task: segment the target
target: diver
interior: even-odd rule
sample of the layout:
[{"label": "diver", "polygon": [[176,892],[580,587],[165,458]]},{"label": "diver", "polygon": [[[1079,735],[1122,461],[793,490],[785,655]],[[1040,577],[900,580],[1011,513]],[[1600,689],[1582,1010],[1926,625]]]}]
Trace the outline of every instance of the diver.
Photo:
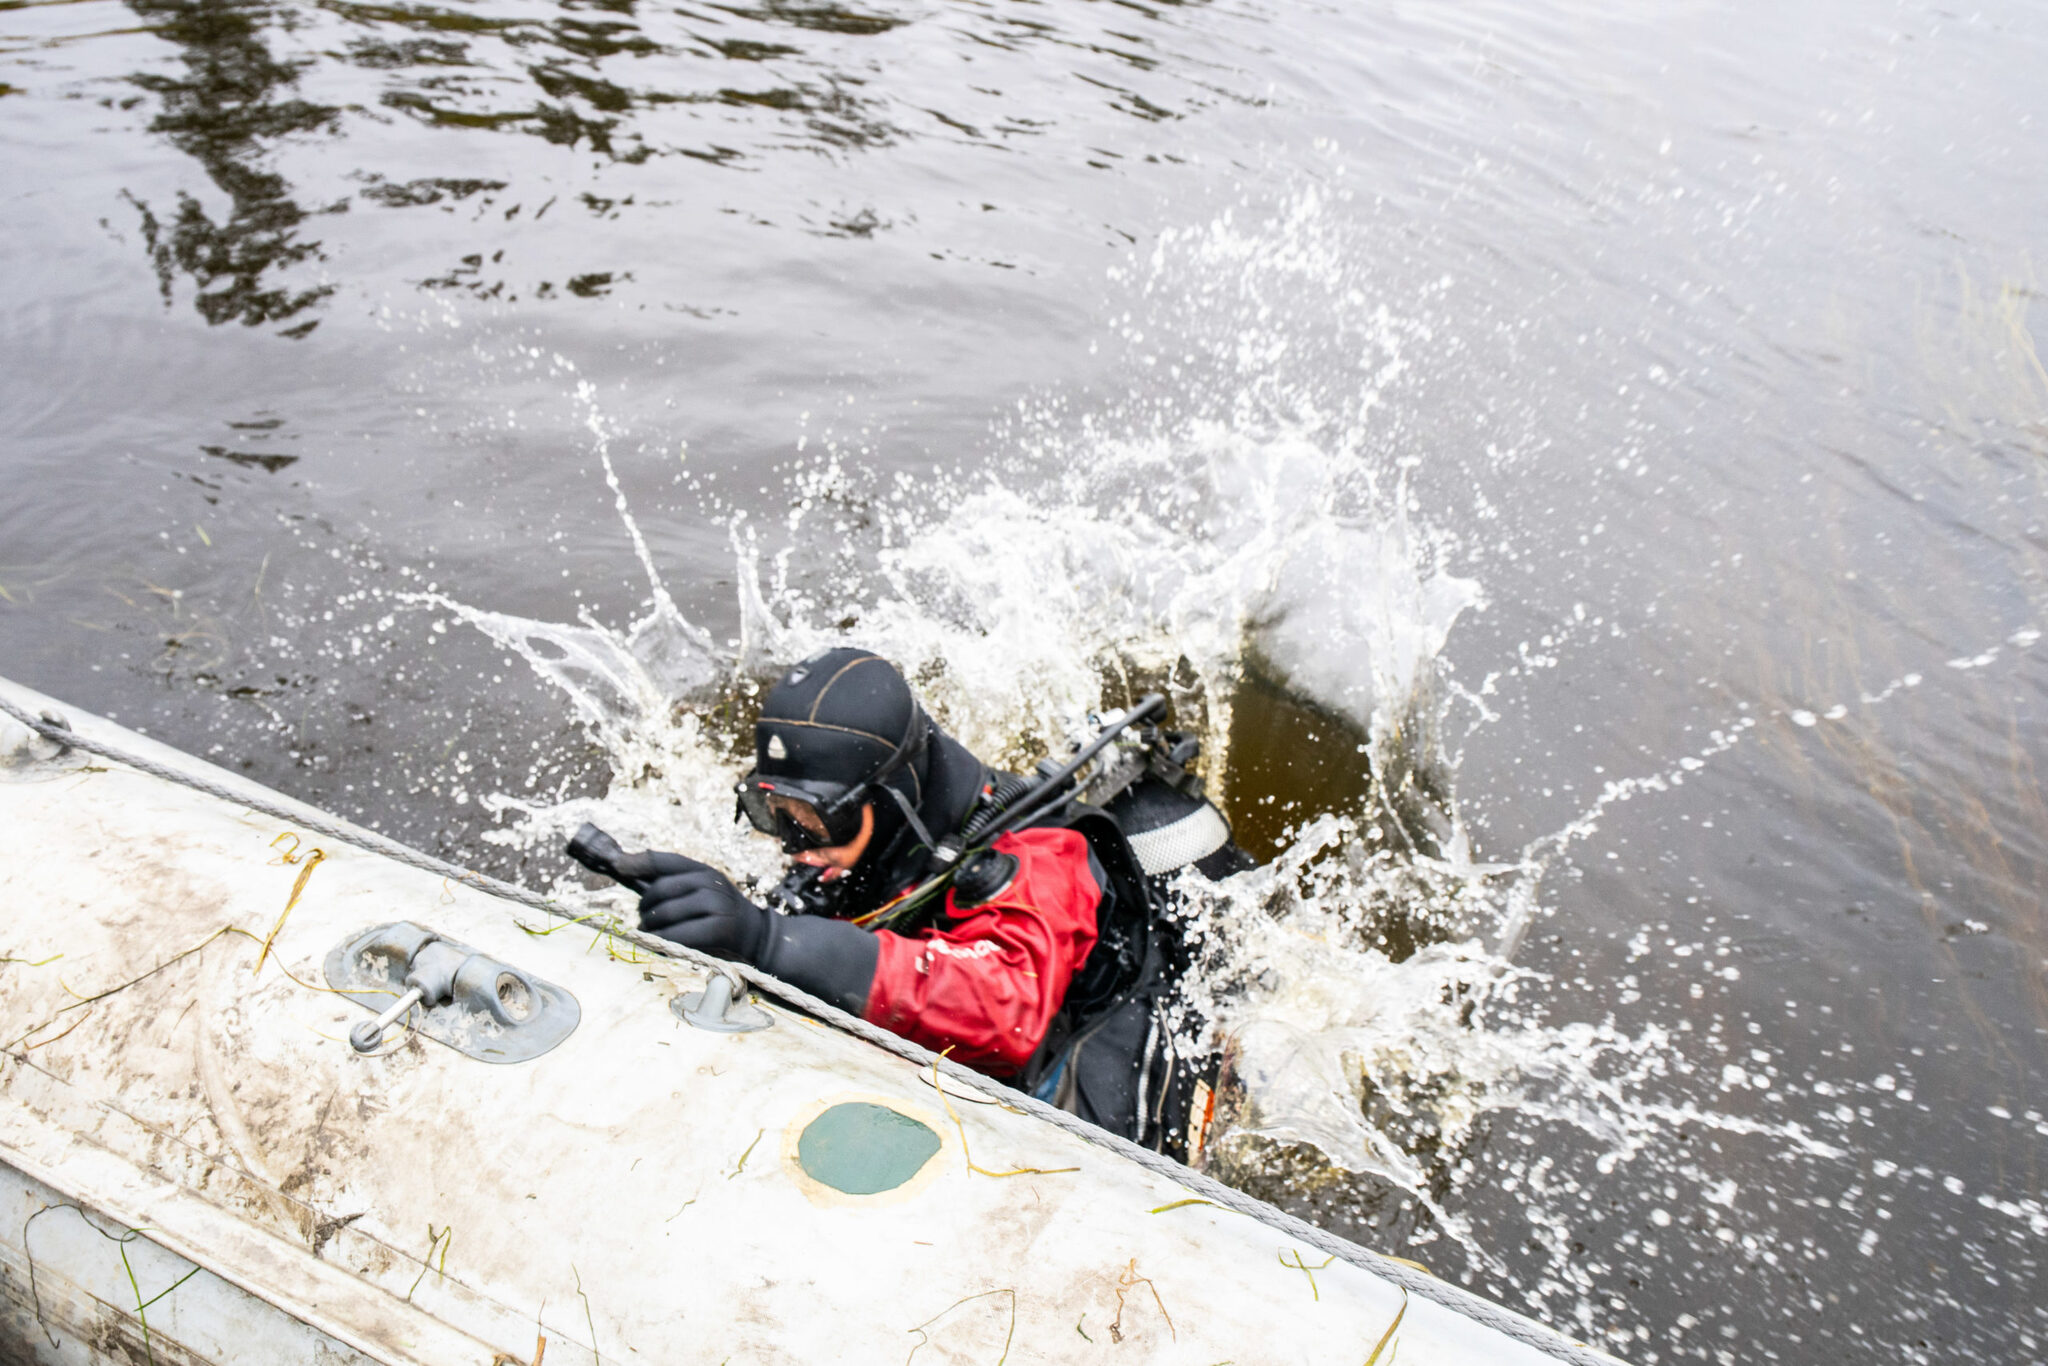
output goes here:
[{"label": "diver", "polygon": [[[796,865],[765,907],[747,898],[722,871],[679,853],[626,854],[613,859],[637,891],[642,929],[705,953],[750,964],[836,1006],[1157,1150],[1196,1160],[1214,1104],[1215,1059],[1178,1057],[1166,1013],[1187,956],[1170,909],[1169,875],[1190,864],[1214,878],[1251,865],[1188,767],[1197,742],[1149,723],[1165,706],[1156,695],[1124,713],[1064,765],[1048,758],[1033,780],[992,770],[930,720],[896,667],[866,650],[837,647],[792,666],[767,692],[755,732],[756,768],[739,783],[738,808],[759,832],[777,837]],[[580,848],[589,827],[570,851],[600,871],[618,873]]]}]

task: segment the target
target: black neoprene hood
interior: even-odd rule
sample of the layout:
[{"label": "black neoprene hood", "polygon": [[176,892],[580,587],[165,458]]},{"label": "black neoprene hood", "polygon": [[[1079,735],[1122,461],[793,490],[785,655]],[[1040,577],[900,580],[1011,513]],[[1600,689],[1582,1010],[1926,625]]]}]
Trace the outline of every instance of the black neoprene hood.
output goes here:
[{"label": "black neoprene hood", "polygon": [[906,680],[892,664],[871,652],[848,646],[823,652],[793,667],[769,689],[755,730],[757,767],[760,775],[851,785],[869,779],[897,750],[916,725],[926,724]]}]

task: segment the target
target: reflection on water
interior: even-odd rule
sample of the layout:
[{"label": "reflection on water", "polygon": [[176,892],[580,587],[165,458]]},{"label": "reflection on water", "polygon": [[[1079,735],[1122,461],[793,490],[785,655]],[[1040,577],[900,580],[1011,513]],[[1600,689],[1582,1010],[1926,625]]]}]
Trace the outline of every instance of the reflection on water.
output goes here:
[{"label": "reflection on water", "polygon": [[[449,133],[518,134],[622,168],[672,156],[746,172],[793,152],[839,160],[924,136],[994,148],[1045,136],[1055,123],[996,88],[953,74],[910,92],[877,79],[895,66],[928,72],[933,41],[1027,55],[1038,46],[1071,51],[1082,64],[1071,76],[1114,110],[1148,123],[1172,119],[1215,98],[1200,86],[1145,92],[1106,73],[1117,68],[1152,74],[1160,65],[1145,34],[1112,29],[1097,43],[1030,16],[976,8],[951,12],[925,37],[910,16],[819,3],[645,8],[629,0],[520,0],[489,12],[447,6],[323,0],[312,10],[245,0],[135,0],[131,7],[155,36],[175,46],[182,74],[144,70],[128,78],[162,103],[149,129],[196,162],[227,202],[180,191],[174,209],[134,201],[167,300],[178,276],[188,277],[207,322],[276,323],[298,316],[334,292],[302,267],[327,258],[311,220],[350,208],[350,193],[296,191],[282,162],[306,162],[310,138],[337,138],[339,155],[359,158],[347,173],[356,203],[381,209],[450,206],[472,198],[510,223],[535,223],[568,200],[601,219],[636,206],[637,195],[583,192],[498,200],[511,181],[501,176],[395,174],[375,151],[342,151],[352,140],[391,150],[392,119],[416,121],[423,139],[395,161],[438,150],[444,159],[471,160]],[[519,285],[491,273],[501,254],[478,253],[420,283],[494,300],[605,295],[626,272],[593,272]],[[891,225],[869,205],[804,216],[824,235],[865,238]],[[1125,155],[1098,138],[1088,146],[1089,165],[1103,170]],[[319,103],[298,93],[310,71],[327,99]],[[512,149],[485,155],[508,168],[519,160]],[[283,331],[304,337],[318,322],[311,318]]]},{"label": "reflection on water", "polygon": [[[675,145],[658,115],[669,106],[714,105],[776,118],[784,145],[794,138],[834,152],[883,145],[899,134],[850,80],[790,44],[720,30],[773,31],[783,28],[859,37],[885,33],[909,21],[826,5],[660,12],[662,42],[643,30],[631,0],[566,0],[518,17],[497,17],[430,5],[382,5],[323,0],[324,13],[361,34],[346,38],[345,61],[381,78],[376,103],[436,128],[510,131],[633,165],[662,152],[727,164],[745,156],[733,147]],[[332,285],[289,285],[290,267],[321,257],[321,244],[307,235],[309,218],[347,209],[345,201],[309,210],[296,201],[288,178],[270,164],[287,138],[344,132],[345,109],[297,97],[300,74],[328,54],[275,55],[271,38],[289,47],[306,17],[260,0],[131,0],[130,7],[158,37],[177,46],[184,75],[139,72],[130,79],[162,102],[149,129],[195,160],[229,201],[221,215],[187,192],[166,212],[134,202],[167,302],[178,274],[191,278],[198,312],[210,323],[267,324],[293,318],[332,293]],[[504,180],[442,176],[390,182],[375,167],[362,167],[360,199],[384,208],[424,207],[507,188]],[[480,256],[433,285],[468,285],[484,297],[500,297],[505,285],[479,286]],[[596,298],[612,280],[594,273],[566,282],[569,293]],[[709,59],[724,59],[760,71],[738,86]],[[282,331],[296,339],[318,326],[315,318]],[[602,214],[615,202],[585,194],[586,206]]]},{"label": "reflection on water", "polygon": [[[134,83],[158,97],[162,108],[149,127],[199,164],[230,203],[221,222],[193,194],[179,193],[176,208],[160,215],[147,203],[135,202],[166,303],[172,299],[175,275],[187,274],[195,287],[195,307],[210,324],[238,321],[252,327],[291,319],[331,293],[329,285],[296,288],[266,277],[317,256],[320,244],[300,234],[311,214],[297,203],[284,176],[261,165],[280,141],[292,135],[334,131],[340,111],[293,95],[304,62],[278,60],[264,40],[264,27],[277,21],[277,9],[258,0],[125,0],[160,37],[178,47],[184,76],[137,73]],[[315,318],[284,329],[285,336],[302,337],[318,325]]]}]

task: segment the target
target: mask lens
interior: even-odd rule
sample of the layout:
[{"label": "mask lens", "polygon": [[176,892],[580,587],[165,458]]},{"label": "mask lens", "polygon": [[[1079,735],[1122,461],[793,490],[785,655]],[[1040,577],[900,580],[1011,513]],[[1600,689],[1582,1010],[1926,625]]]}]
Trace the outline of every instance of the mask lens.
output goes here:
[{"label": "mask lens", "polygon": [[738,789],[739,805],[752,826],[762,834],[776,834],[775,816],[768,808],[767,794],[752,781],[742,782]]},{"label": "mask lens", "polygon": [[766,798],[766,806],[774,826],[779,827],[785,819],[822,846],[831,841],[824,821],[816,807],[811,802],[795,796],[772,792]]},{"label": "mask lens", "polygon": [[776,837],[789,853],[847,843],[857,832],[857,822],[852,830],[836,828],[847,825],[843,813],[835,813],[836,819],[828,822],[825,804],[833,800],[834,794],[813,794],[784,779],[765,779],[751,775],[738,786],[739,806],[756,831]]}]

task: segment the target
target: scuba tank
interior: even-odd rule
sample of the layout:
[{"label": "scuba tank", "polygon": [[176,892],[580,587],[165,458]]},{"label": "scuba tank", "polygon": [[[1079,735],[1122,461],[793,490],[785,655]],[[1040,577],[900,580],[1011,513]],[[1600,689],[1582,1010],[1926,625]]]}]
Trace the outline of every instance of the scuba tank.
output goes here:
[{"label": "scuba tank", "polygon": [[1109,877],[1116,904],[1099,915],[1099,943],[1068,992],[1068,1009],[1085,1016],[1138,988],[1154,951],[1164,960],[1151,966],[1151,975],[1176,983],[1187,965],[1172,917],[1171,879],[1190,864],[1214,881],[1254,865],[1232,840],[1229,822],[1204,793],[1202,780],[1187,767],[1199,755],[1199,741],[1190,734],[1162,729],[1148,719],[1133,724],[1127,714],[1093,762],[1055,822],[1082,833]]},{"label": "scuba tank", "polygon": [[1069,989],[1060,1011],[1017,1084],[1040,1098],[1175,1159],[1199,1164],[1214,1113],[1221,1061],[1219,1055],[1185,1056],[1177,1049],[1166,1015],[1191,960],[1175,911],[1177,874],[1190,867],[1216,881],[1256,864],[1234,841],[1228,821],[1204,793],[1202,780],[1188,768],[1200,753],[1196,736],[1160,728],[1155,719],[1164,708],[1141,704],[1107,726],[1092,747],[1095,755],[1066,802],[1040,824],[1059,824],[1083,834],[1109,879],[1098,915],[1098,943]]},{"label": "scuba tank", "polygon": [[1097,774],[1084,787],[1077,800],[1102,808],[1115,818],[1146,877],[1159,881],[1191,864],[1213,881],[1254,866],[1254,861],[1233,843],[1229,822],[1205,794],[1203,780],[1187,767],[1199,756],[1199,740],[1191,734],[1161,729],[1147,724],[1119,735]]}]

